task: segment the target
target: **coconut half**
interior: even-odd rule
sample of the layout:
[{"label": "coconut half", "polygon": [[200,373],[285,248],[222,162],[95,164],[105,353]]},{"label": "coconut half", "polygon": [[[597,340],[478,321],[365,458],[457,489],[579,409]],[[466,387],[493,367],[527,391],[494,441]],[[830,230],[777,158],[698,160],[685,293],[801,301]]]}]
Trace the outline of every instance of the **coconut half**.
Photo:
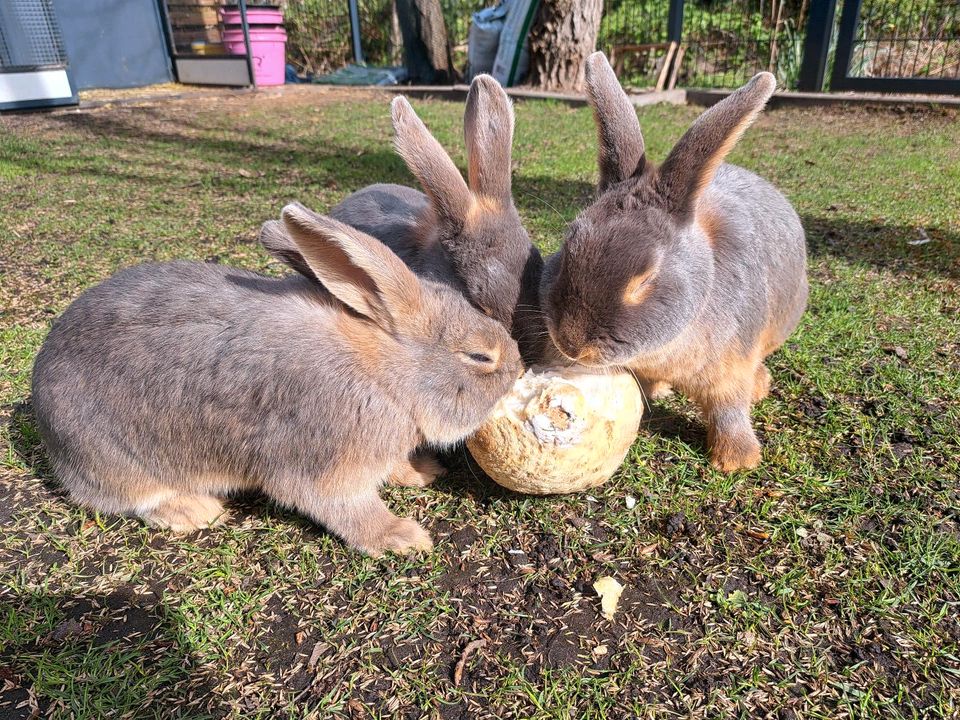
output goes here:
[{"label": "coconut half", "polygon": [[531,368],[517,381],[511,392],[498,403],[488,418],[467,442],[471,454],[484,471],[497,483],[512,490],[532,494],[553,494],[577,492],[602,484],[618,469],[635,438],[643,411],[642,394],[633,376],[625,372],[594,372],[584,368]]}]

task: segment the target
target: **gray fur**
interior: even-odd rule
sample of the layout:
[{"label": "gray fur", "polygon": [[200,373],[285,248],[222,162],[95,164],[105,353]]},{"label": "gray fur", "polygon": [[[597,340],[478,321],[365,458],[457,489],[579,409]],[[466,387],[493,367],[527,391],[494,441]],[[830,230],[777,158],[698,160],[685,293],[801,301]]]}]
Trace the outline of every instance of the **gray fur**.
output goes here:
[{"label": "gray fur", "polygon": [[33,400],[39,429],[57,477],[75,502],[101,511],[137,515],[159,525],[187,530],[214,521],[222,509],[215,498],[242,489],[259,489],[344,538],[351,545],[371,553],[429,547],[429,536],[413,521],[394,517],[379,498],[378,487],[422,444],[447,445],[469,434],[510,387],[521,369],[518,352],[502,326],[474,311],[460,294],[441,284],[416,280],[402,263],[374,240],[339,223],[291,206],[284,211],[287,236],[314,244],[304,254],[321,275],[334,273],[388,315],[394,331],[386,330],[382,318],[350,312],[330,291],[299,275],[273,279],[235,268],[181,261],[130,267],[82,294],[55,323],[36,359],[33,377]]},{"label": "gray fur", "polygon": [[397,185],[374,184],[347,197],[330,212],[333,217],[362,228],[389,246],[421,275],[459,287],[476,307],[505,325],[517,341],[527,363],[541,358],[546,335],[539,306],[538,290],[543,260],[526,232],[511,198],[511,149],[513,133],[513,110],[507,94],[495,79],[481,74],[472,82],[465,110],[464,128],[469,167],[469,185],[403,96],[394,99],[392,109],[397,149],[427,194]]},{"label": "gray fur", "polygon": [[[759,446],[749,421],[750,404],[766,394],[769,378],[762,359],[779,347],[796,326],[805,307],[807,295],[805,236],[799,218],[787,199],[770,184],[745,169],[719,163],[774,90],[771,75],[763,74],[704,114],[682,138],[659,170],[641,156],[635,172],[622,166],[603,139],[621,137],[630,123],[622,117],[606,118],[606,108],[622,108],[620,87],[592,83],[591,96],[601,136],[601,194],[571,225],[561,252],[549,259],[542,278],[541,298],[552,340],[567,357],[586,364],[631,367],[649,387],[675,386],[700,404],[707,418],[713,463],[726,470],[754,466],[759,459]],[[598,52],[587,63],[593,77],[614,77],[604,57]],[[643,148],[642,138],[634,139],[633,148]]]}]

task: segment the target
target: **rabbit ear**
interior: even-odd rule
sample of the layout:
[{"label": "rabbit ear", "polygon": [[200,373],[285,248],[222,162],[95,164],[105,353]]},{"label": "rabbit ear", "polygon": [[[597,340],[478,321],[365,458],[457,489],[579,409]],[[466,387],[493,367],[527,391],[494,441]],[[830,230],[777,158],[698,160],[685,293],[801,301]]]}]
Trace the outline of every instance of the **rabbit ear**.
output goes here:
[{"label": "rabbit ear", "polygon": [[320,282],[294,242],[288,234],[283,223],[275,220],[270,220],[263,224],[259,233],[259,242],[271,256],[301,274],[312,280]]},{"label": "rabbit ear", "polygon": [[598,161],[600,177],[598,189],[602,191],[611,185],[641,173],[645,165],[645,148],[638,118],[635,109],[620,85],[613,70],[604,54],[598,51],[588,57],[585,67],[585,80],[587,96],[593,109],[598,136]]},{"label": "rabbit ear", "polygon": [[776,80],[771,73],[763,72],[758,74],[748,83],[703,113],[677,143],[659,169],[656,181],[657,191],[664,199],[670,212],[683,217],[690,217],[701,193],[713,179],[719,166],[760,112],[775,90]]},{"label": "rabbit ear", "polygon": [[476,77],[471,84],[466,103],[464,118],[464,130],[468,159],[468,176],[470,189],[474,194],[491,198],[503,203],[511,202],[511,150],[514,128],[514,115],[511,101],[498,81],[489,75],[481,74]]},{"label": "rabbit ear", "polygon": [[395,148],[419,182],[430,199],[432,206],[441,218],[458,224],[462,223],[473,203],[470,192],[460,172],[445,151],[424,125],[404,96],[397,96],[391,103],[392,120],[395,132]]},{"label": "rabbit ear", "polygon": [[282,217],[284,226],[318,281],[336,298],[351,309],[376,323],[387,332],[396,332],[398,320],[416,313],[420,306],[421,294],[418,280],[402,261],[384,245],[368,235],[328,217],[314,213],[297,202],[283,208]]}]

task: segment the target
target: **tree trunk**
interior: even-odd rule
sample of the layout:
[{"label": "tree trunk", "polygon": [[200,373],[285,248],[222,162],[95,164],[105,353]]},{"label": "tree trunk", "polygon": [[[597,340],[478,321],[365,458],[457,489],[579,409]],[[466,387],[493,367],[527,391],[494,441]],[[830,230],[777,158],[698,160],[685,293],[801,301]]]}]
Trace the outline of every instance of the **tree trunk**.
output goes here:
[{"label": "tree trunk", "polygon": [[396,10],[403,39],[406,62],[411,81],[426,84],[446,84],[455,82],[456,74],[452,60],[452,53],[446,32],[446,28],[439,0],[396,0]]},{"label": "tree trunk", "polygon": [[602,0],[541,0],[538,12],[530,32],[530,79],[532,84],[546,90],[581,91],[584,79],[584,64],[587,56],[595,50],[603,6]]}]

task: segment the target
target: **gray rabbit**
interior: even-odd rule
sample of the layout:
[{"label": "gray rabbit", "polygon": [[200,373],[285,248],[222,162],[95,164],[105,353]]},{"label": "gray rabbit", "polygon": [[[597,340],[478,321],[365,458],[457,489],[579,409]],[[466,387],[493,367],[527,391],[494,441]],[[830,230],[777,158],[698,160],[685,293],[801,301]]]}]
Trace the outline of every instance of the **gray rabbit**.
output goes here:
[{"label": "gray rabbit", "polygon": [[422,275],[458,286],[476,307],[505,325],[519,344],[522,355],[528,363],[540,359],[547,337],[539,307],[538,288],[543,262],[539,252],[531,242],[514,205],[511,192],[511,154],[515,117],[510,99],[497,81],[489,75],[478,75],[471,84],[464,113],[464,131],[468,160],[468,182],[402,95],[394,99],[391,107],[396,149],[426,193],[395,184],[374,184],[352,194],[331,210],[331,216],[379,238]]},{"label": "gray rabbit", "polygon": [[279,503],[299,511],[368,554],[431,548],[430,536],[412,519],[397,518],[383,504],[377,490],[386,479],[413,485],[430,474],[408,460],[417,446],[454,444],[474,430],[522,371],[518,349],[502,325],[480,314],[450,286],[418,278],[389,249],[368,235],[295,204],[283,209],[283,228],[315,282],[296,274],[279,280],[224,266],[185,262],[148,264],[126,269],[82,294],[56,322],[34,362],[33,397],[38,426],[57,477],[74,501],[96,510],[140,516],[153,525],[185,531],[213,524],[224,512],[219,498],[234,491],[258,488]]},{"label": "gray rabbit", "polygon": [[805,235],[799,219],[788,200],[769,183],[741,167],[721,163],[776,89],[773,75],[764,72],[706,112],[686,132],[658,168],[647,160],[636,114],[602,52],[592,54],[586,63],[587,90],[599,133],[599,196],[570,226],[560,252],[548,260],[542,275],[541,298],[551,339],[569,360],[592,366],[629,366],[655,397],[675,387],[698,403],[706,419],[712,464],[725,471],[758,466],[761,448],[750,423],[750,407],[769,393],[770,375],[763,362],[794,330],[805,308],[807,293]]}]

